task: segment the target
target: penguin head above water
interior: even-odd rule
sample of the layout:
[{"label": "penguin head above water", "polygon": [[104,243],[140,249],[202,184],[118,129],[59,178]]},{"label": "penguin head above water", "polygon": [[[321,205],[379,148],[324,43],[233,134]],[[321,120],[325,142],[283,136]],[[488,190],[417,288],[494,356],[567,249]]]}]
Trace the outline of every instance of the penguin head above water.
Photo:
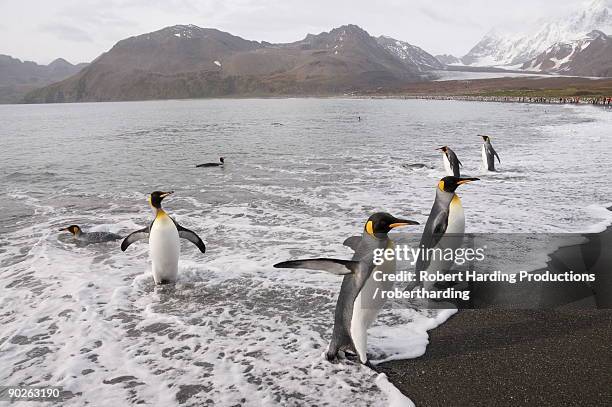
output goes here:
[{"label": "penguin head above water", "polygon": [[490,141],[490,137],[486,135],[478,135],[478,136],[483,138],[484,142]]},{"label": "penguin head above water", "polygon": [[220,157],[219,160],[221,164],[224,164],[224,157]]},{"label": "penguin head above water", "polygon": [[412,225],[417,225],[420,223],[415,221],[396,218],[388,213],[379,212],[374,214],[369,217],[364,228],[366,233],[373,236],[380,235],[385,235],[394,228],[403,226]]},{"label": "penguin head above water", "polygon": [[441,179],[438,184],[438,189],[444,192],[454,193],[457,188],[461,185],[474,181],[478,181],[480,178],[470,178],[460,177],[448,176]]},{"label": "penguin head above water", "polygon": [[447,146],[443,146],[441,147],[436,149],[436,150],[440,150],[444,153],[446,153],[448,149],[448,147]]},{"label": "penguin head above water", "polygon": [[165,192],[161,191],[156,191],[152,192],[149,198],[149,202],[152,208],[157,209],[155,210],[161,209],[161,203],[164,198],[174,193],[174,191]]},{"label": "penguin head above water", "polygon": [[65,228],[59,229],[59,231],[65,231],[69,232],[75,237],[79,236],[82,232],[80,227],[77,225],[71,225]]}]

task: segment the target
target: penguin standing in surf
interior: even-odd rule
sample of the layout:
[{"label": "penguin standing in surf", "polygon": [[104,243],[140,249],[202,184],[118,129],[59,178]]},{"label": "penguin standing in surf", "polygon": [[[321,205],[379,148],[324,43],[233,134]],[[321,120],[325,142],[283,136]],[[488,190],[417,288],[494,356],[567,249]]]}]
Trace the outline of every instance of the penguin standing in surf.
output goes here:
[{"label": "penguin standing in surf", "polygon": [[460,177],[460,168],[462,165],[454,151],[447,146],[444,146],[437,149],[442,151],[443,155],[443,159],[445,171],[447,175],[451,176]]},{"label": "penguin standing in surf", "polygon": [[[419,248],[425,253],[430,249],[438,248],[443,249],[455,249],[461,245],[465,229],[465,213],[460,199],[455,191],[460,186],[480,179],[476,178],[465,178],[448,176],[443,178],[438,182],[435,200],[421,237]],[[418,276],[421,271],[427,270],[432,272],[448,270],[452,263],[439,258],[432,259],[418,256],[415,269]],[[431,290],[434,282],[428,282],[423,285],[427,290]],[[415,287],[407,287],[411,289]]]},{"label": "penguin standing in surf", "polygon": [[490,171],[495,171],[495,162],[494,158],[497,157],[498,162],[501,163],[499,156],[496,152],[491,143],[489,136],[485,135],[478,135],[483,138],[483,143],[481,152],[482,156],[482,165],[483,169]]},{"label": "penguin standing in surf", "polygon": [[123,241],[121,245],[121,250],[124,251],[133,243],[139,240],[148,239],[150,254],[152,261],[152,271],[154,280],[156,284],[163,284],[175,281],[178,273],[178,262],[180,251],[180,238],[186,239],[196,245],[201,252],[205,253],[205,245],[198,235],[192,231],[182,227],[162,209],[161,203],[164,198],[172,194],[172,192],[153,191],[149,198],[149,202],[155,214],[153,222],[147,227],[136,231],[127,236]]},{"label": "penguin standing in surf", "polygon": [[[367,330],[384,304],[384,298],[373,298],[377,285],[382,283],[375,281],[372,275],[375,270],[386,266],[375,264],[374,253],[375,249],[386,249],[393,244],[386,234],[394,228],[409,225],[419,225],[415,221],[399,219],[387,213],[374,213],[366,222],[362,236],[355,236],[345,240],[344,245],[352,248],[355,252],[351,260],[323,258],[287,261],[275,264],[274,268],[284,268],[322,270],[338,275],[344,276],[336,305],[332,338],[326,353],[326,358],[331,361],[337,357],[339,351],[351,351],[356,353],[361,363],[366,364],[368,360],[366,352],[367,348]],[[394,262],[383,271],[395,273],[395,266]]]}]

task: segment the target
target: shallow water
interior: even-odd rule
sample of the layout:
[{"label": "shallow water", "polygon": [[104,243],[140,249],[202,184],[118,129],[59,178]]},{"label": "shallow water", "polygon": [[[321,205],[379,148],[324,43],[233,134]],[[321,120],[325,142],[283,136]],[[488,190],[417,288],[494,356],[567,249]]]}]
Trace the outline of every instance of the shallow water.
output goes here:
[{"label": "shallow water", "polygon": [[[324,273],[272,269],[273,262],[305,256],[351,256],[341,241],[360,231],[370,213],[381,210],[425,223],[443,168],[438,146],[449,144],[464,164],[464,174],[482,177],[482,181],[460,188],[469,232],[567,232],[600,230],[609,223],[611,183],[603,180],[610,175],[612,113],[587,106],[555,106],[439,101],[389,100],[284,99],[280,100],[215,100],[20,106],[0,106],[1,137],[0,174],[5,193],[0,203],[0,264],[1,282],[0,381],[7,384],[34,383],[62,386],[75,396],[66,404],[81,405],[86,402],[172,404],[177,399],[187,405],[279,405],[376,405],[395,396],[374,372],[348,361],[332,365],[321,358],[331,334],[332,314],[341,279]],[[168,212],[203,238],[209,250],[203,255],[189,243],[183,243],[176,287],[153,287],[146,243],[136,243],[123,254],[117,244],[75,245],[68,236],[58,235],[57,228],[79,223],[84,229],[128,233],[151,222],[146,195],[156,189],[177,191],[163,203]],[[386,310],[372,330],[369,350],[375,360],[419,356],[427,346],[427,331],[449,316],[402,310]],[[481,133],[489,134],[502,160],[499,173],[483,174],[479,168]],[[216,160],[225,155],[225,168],[195,168],[196,163]]]}]

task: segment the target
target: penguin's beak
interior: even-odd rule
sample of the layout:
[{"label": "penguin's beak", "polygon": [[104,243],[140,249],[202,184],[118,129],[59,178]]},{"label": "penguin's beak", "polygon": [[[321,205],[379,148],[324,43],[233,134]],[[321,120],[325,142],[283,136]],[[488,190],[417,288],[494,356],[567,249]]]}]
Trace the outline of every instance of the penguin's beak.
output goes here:
[{"label": "penguin's beak", "polygon": [[419,222],[414,221],[410,220],[397,219],[396,222],[393,223],[389,225],[389,228],[394,229],[394,228],[399,227],[411,225],[419,225]]},{"label": "penguin's beak", "polygon": [[70,230],[66,227],[64,228],[62,228],[57,231],[68,231]]},{"label": "penguin's beak", "polygon": [[458,182],[457,180],[457,185],[460,185],[468,183],[474,181],[478,181],[481,179],[477,178],[461,178]]},{"label": "penguin's beak", "polygon": [[164,192],[161,194],[160,195],[161,198],[164,198],[174,193],[174,191],[170,191],[168,192]]}]

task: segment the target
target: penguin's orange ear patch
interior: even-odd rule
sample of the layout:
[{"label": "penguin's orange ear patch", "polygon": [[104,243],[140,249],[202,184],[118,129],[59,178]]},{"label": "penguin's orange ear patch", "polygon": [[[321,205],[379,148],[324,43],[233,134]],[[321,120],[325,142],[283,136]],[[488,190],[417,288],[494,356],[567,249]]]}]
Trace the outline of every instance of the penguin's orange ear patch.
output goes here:
[{"label": "penguin's orange ear patch", "polygon": [[366,232],[371,235],[374,235],[373,224],[373,223],[371,220],[367,222],[365,228]]},{"label": "penguin's orange ear patch", "polygon": [[445,185],[444,180],[440,180],[438,184],[438,188],[442,191],[445,191]]}]

